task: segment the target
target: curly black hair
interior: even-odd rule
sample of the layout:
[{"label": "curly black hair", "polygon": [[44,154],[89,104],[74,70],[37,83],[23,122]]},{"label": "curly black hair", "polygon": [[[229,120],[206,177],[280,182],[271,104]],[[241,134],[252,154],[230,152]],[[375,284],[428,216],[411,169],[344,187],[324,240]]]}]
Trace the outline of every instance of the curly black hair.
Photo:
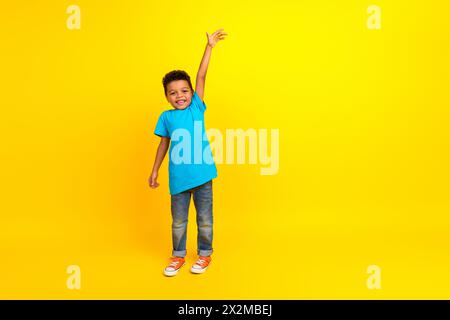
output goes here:
[{"label": "curly black hair", "polygon": [[186,80],[188,83],[192,92],[194,92],[190,78],[190,77],[185,71],[181,70],[173,70],[164,76],[162,81],[164,88],[165,95],[167,96],[167,86],[170,82],[178,80]]}]

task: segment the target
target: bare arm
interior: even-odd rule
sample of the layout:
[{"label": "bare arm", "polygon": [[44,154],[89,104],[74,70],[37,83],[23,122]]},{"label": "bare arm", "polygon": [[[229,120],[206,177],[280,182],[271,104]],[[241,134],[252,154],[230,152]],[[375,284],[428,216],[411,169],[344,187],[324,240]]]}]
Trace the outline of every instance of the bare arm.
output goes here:
[{"label": "bare arm", "polygon": [[157,181],[158,173],[159,169],[166,154],[170,143],[170,138],[168,137],[161,137],[161,140],[158,147],[152,172],[152,173],[149,180],[149,184],[151,188],[156,188],[160,185]]},{"label": "bare arm", "polygon": [[227,33],[223,32],[222,33],[223,29],[216,30],[212,35],[206,33],[208,41],[203,55],[197,75],[196,80],[196,91],[199,97],[203,100],[205,83],[207,71],[209,64],[212,50],[218,41],[225,39]]}]

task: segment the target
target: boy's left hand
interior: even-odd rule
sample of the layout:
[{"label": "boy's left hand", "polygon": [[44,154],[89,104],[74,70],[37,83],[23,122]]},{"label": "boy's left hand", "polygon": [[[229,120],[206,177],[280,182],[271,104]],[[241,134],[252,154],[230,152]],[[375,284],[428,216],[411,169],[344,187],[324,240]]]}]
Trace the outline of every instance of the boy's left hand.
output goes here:
[{"label": "boy's left hand", "polygon": [[223,32],[224,29],[222,28],[216,31],[212,34],[210,35],[207,31],[206,33],[208,41],[208,45],[212,47],[214,47],[220,40],[224,40],[227,33]]},{"label": "boy's left hand", "polygon": [[159,185],[158,181],[157,183],[158,174],[157,172],[153,172],[150,177],[149,180],[149,186],[152,188],[157,188]]}]

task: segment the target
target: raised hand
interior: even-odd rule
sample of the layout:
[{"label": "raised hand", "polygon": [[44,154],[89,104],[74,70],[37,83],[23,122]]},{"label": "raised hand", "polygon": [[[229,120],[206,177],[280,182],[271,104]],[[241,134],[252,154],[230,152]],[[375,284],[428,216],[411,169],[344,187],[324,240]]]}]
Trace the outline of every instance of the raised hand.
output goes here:
[{"label": "raised hand", "polygon": [[216,31],[212,34],[210,35],[207,31],[206,33],[208,41],[208,45],[212,47],[214,47],[220,40],[224,40],[227,33],[223,32],[224,29],[222,28]]}]

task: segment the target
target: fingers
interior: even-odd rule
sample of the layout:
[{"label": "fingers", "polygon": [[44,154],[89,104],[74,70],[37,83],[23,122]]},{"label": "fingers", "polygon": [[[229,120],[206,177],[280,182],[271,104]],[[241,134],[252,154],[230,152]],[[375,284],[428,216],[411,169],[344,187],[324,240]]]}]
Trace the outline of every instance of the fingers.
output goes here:
[{"label": "fingers", "polygon": [[150,186],[152,189],[153,187],[153,189],[158,187],[159,185],[160,184],[156,182],[154,184],[153,182]]},{"label": "fingers", "polygon": [[222,28],[217,30],[212,34],[210,35],[207,31],[206,33],[208,38],[210,42],[213,41],[213,42],[217,42],[221,40],[225,40],[225,39],[228,34],[229,33],[223,32],[224,28]]},{"label": "fingers", "polygon": [[216,36],[217,35],[221,36],[223,35],[227,35],[227,33],[225,32],[221,32],[225,29],[222,28],[218,30],[213,33],[212,36]]},{"label": "fingers", "polygon": [[155,188],[159,186],[159,184],[156,180],[155,178],[150,178],[149,185],[151,188]]},{"label": "fingers", "polygon": [[222,31],[223,30],[225,29],[223,28],[217,30],[212,34],[216,34]]},{"label": "fingers", "polygon": [[213,39],[217,41],[218,40],[223,40],[227,37],[224,37],[228,34],[224,33],[226,34],[220,34],[213,37]]}]

